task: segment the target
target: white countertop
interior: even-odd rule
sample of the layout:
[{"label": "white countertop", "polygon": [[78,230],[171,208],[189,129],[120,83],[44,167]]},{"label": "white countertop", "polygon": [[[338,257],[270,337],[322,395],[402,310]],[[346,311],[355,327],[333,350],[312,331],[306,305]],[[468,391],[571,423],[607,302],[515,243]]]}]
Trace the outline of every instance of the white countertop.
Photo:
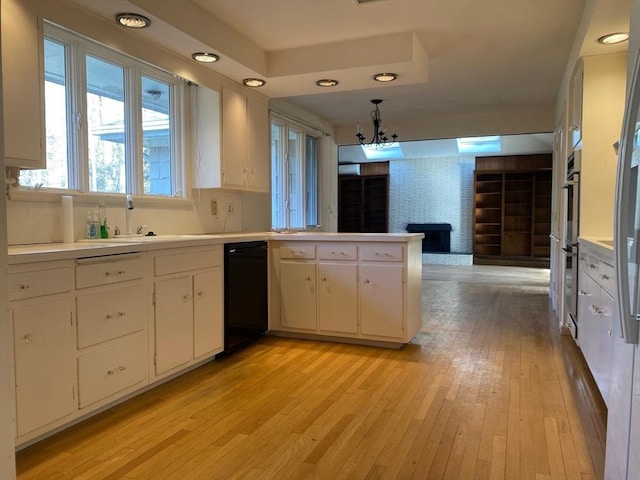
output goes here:
[{"label": "white countertop", "polygon": [[613,253],[614,251],[613,240],[609,238],[597,237],[579,237],[579,243],[588,243],[588,247],[593,250],[600,255],[613,261]]},{"label": "white countertop", "polygon": [[169,248],[199,246],[229,243],[241,241],[269,240],[282,241],[346,241],[369,242],[396,242],[419,241],[423,238],[424,234],[396,233],[385,234],[379,233],[355,233],[309,232],[283,233],[268,232],[256,232],[252,233],[237,233],[190,235],[162,235],[154,237],[126,237],[95,240],[83,240],[72,243],[58,243],[23,245],[13,245],[8,247],[8,264],[15,264],[80,258],[92,256],[109,255],[163,249]]}]

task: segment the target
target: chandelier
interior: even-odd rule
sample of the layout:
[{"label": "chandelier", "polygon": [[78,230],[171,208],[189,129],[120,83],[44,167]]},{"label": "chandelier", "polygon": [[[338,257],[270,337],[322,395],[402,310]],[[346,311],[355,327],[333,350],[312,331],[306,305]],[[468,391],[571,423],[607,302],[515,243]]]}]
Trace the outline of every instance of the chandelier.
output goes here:
[{"label": "chandelier", "polygon": [[386,133],[382,126],[382,121],[380,111],[378,105],[384,100],[378,99],[372,99],[371,101],[375,106],[374,110],[371,111],[371,116],[373,123],[373,135],[370,142],[367,143],[365,135],[359,124],[357,126],[357,131],[356,135],[361,145],[367,145],[374,148],[383,148],[395,142],[398,136],[395,132],[391,135],[391,141],[389,141],[389,137],[387,137]]}]

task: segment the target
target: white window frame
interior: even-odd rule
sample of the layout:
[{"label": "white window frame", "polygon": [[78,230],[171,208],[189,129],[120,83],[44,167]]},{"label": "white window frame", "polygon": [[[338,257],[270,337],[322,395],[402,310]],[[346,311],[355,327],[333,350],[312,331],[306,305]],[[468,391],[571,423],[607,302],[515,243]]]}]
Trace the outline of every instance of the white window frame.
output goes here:
[{"label": "white window frame", "polygon": [[[320,192],[320,149],[321,133],[300,124],[293,122],[282,116],[272,112],[270,116],[270,132],[273,124],[283,128],[280,140],[280,154],[283,164],[276,168],[273,156],[270,160],[272,165],[272,208],[272,230],[302,230],[317,229],[321,225],[310,225],[307,216],[308,205],[306,195],[306,183],[307,179],[306,170],[306,138],[310,136],[316,138],[316,183],[315,187],[316,211],[315,215],[318,223],[320,222],[320,203],[321,197]],[[294,131],[302,134],[302,138],[298,145],[301,160],[299,181],[301,190],[298,194],[303,197],[302,204],[302,215],[304,227],[291,227],[291,207],[289,185],[289,137],[289,131]],[[276,219],[273,213],[278,202],[276,196],[279,188],[282,193],[282,198],[280,206],[283,218],[282,224],[276,224]],[[278,171],[283,172],[275,186],[276,176]]]},{"label": "white window frame", "polygon": [[[181,199],[186,198],[186,124],[188,103],[186,99],[187,82],[179,77],[50,23],[44,21],[44,41],[48,39],[64,45],[66,53],[65,65],[67,81],[66,87],[67,95],[68,188],[37,188],[38,192],[59,193],[69,193],[115,197],[131,194],[150,199]],[[87,55],[116,64],[124,69],[125,107],[125,128],[127,135],[125,146],[126,192],[109,192],[91,191],[89,181],[88,156],[88,122],[85,113],[87,109],[86,60]],[[143,147],[141,84],[143,75],[170,85],[171,92],[170,108],[171,164],[171,195],[144,193],[144,186],[142,153]],[[22,190],[35,190],[32,186]]]}]

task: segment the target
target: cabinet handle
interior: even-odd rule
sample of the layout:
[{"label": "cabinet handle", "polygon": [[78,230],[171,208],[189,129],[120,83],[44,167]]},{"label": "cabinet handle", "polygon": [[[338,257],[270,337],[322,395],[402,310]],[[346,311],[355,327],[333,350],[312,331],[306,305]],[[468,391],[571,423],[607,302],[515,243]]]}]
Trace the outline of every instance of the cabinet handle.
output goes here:
[{"label": "cabinet handle", "polygon": [[198,298],[202,298],[204,296],[204,292],[202,290],[198,290],[196,293],[196,295]]},{"label": "cabinet handle", "polygon": [[27,344],[31,344],[35,342],[36,340],[36,336],[33,334],[25,334],[23,338],[23,343]]},{"label": "cabinet handle", "polygon": [[308,277],[305,277],[306,282],[307,281],[311,281],[311,277],[310,276],[306,276]]},{"label": "cabinet handle", "polygon": [[124,312],[120,311],[112,314],[108,314],[106,315],[106,319],[112,319],[116,317],[124,317],[126,314],[126,312]]},{"label": "cabinet handle", "polygon": [[326,277],[322,277],[321,280],[323,282],[327,282],[327,278]]},{"label": "cabinet handle", "polygon": [[611,278],[607,275],[605,274],[601,274],[599,275],[601,279],[605,280],[609,280]]},{"label": "cabinet handle", "polygon": [[372,283],[369,279],[365,279],[364,282],[364,283],[368,285],[372,284]]},{"label": "cabinet handle", "polygon": [[118,270],[114,272],[107,271],[105,272],[105,276],[120,275],[122,275],[126,273],[126,271],[124,270]]},{"label": "cabinet handle", "polygon": [[182,297],[183,304],[184,303],[185,303],[190,300],[190,295],[188,294],[184,294]]},{"label": "cabinet handle", "polygon": [[583,290],[580,290],[578,293],[579,296],[589,296],[591,295],[587,292]]},{"label": "cabinet handle", "polygon": [[113,370],[108,370],[107,373],[109,375],[113,375],[117,373],[122,372],[128,368],[125,366],[120,366]]},{"label": "cabinet handle", "polygon": [[381,253],[382,252],[376,252],[375,254],[376,256],[391,257],[392,255],[390,254],[385,252]]},{"label": "cabinet handle", "polygon": [[331,251],[332,255],[338,255],[343,256],[348,255],[344,252],[340,251]]},{"label": "cabinet handle", "polygon": [[589,264],[589,268],[591,269],[595,269],[597,267],[593,264]]},{"label": "cabinet handle", "polygon": [[255,169],[251,169],[250,173],[253,175],[255,175]]},{"label": "cabinet handle", "polygon": [[21,290],[28,290],[30,287],[30,285],[28,284],[21,284],[17,287]]}]

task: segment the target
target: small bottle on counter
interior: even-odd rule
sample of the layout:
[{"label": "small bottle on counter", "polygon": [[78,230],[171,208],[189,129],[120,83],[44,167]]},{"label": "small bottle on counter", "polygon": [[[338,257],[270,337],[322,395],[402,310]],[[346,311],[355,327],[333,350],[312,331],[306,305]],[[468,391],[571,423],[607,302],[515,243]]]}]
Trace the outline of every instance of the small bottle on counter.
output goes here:
[{"label": "small bottle on counter", "polygon": [[96,214],[94,213],[92,217],[90,231],[90,237],[91,239],[95,239],[99,238],[99,224],[98,219]]},{"label": "small bottle on counter", "polygon": [[86,212],[85,229],[85,238],[87,239],[91,239],[96,237],[92,235],[92,231],[95,232],[93,229],[93,222],[90,210]]}]

